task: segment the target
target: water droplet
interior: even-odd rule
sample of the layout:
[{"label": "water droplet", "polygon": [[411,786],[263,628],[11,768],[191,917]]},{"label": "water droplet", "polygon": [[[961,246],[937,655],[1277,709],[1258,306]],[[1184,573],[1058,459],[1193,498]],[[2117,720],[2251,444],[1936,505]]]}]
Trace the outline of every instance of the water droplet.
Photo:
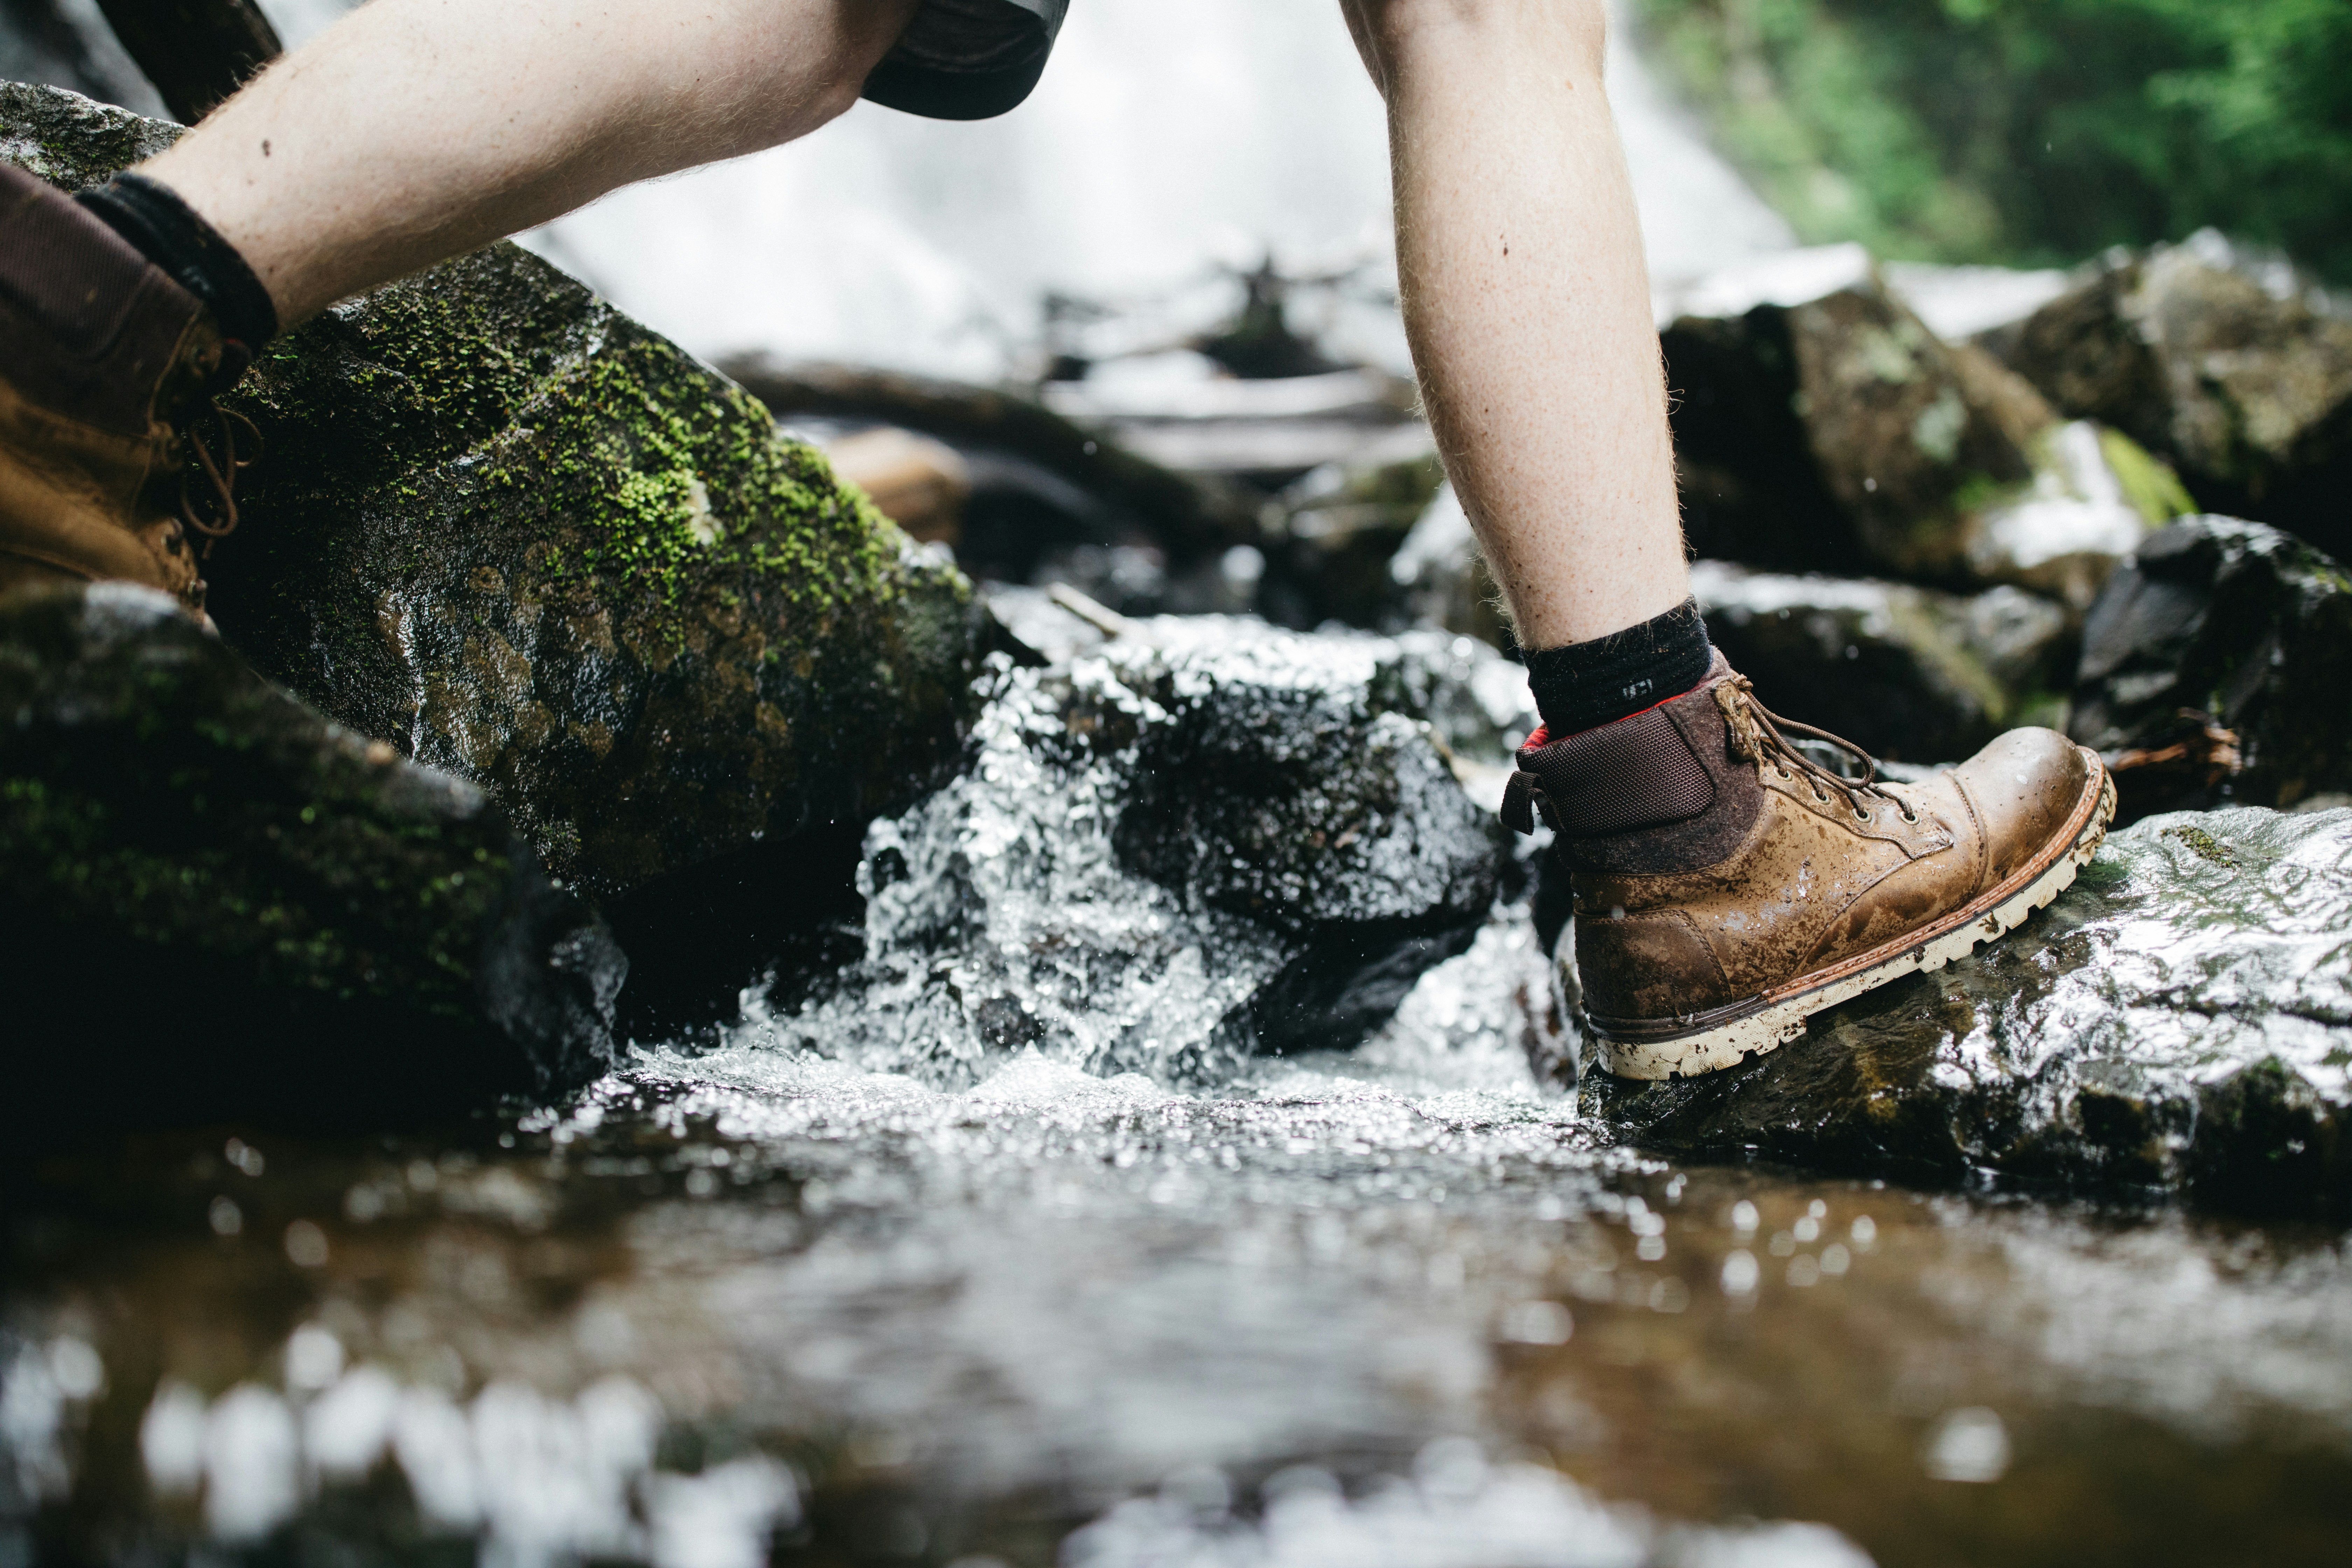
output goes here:
[{"label": "water droplet", "polygon": [[1940,1480],[1980,1484],[1996,1481],[2007,1471],[2012,1457],[2011,1441],[2000,1415],[1986,1407],[1968,1407],[1947,1413],[1930,1432],[1922,1458],[1927,1474]]},{"label": "water droplet", "polygon": [[1760,1266],[1753,1254],[1744,1249],[1737,1249],[1728,1254],[1723,1262],[1720,1278],[1722,1289],[1727,1295],[1742,1296],[1754,1292],[1759,1284]]},{"label": "water droplet", "polygon": [[1510,1342],[1528,1344],[1554,1345],[1567,1342],[1573,1332],[1573,1321],[1569,1310],[1559,1302],[1538,1300],[1517,1303],[1505,1315],[1502,1338]]},{"label": "water droplet", "polygon": [[297,1267],[310,1268],[321,1268],[329,1258],[329,1243],[322,1230],[312,1221],[299,1219],[289,1224],[285,1233],[283,1245],[288,1257]]},{"label": "water droplet", "polygon": [[290,1389],[308,1391],[323,1389],[333,1384],[341,1373],[345,1356],[341,1342],[331,1331],[312,1323],[299,1328],[290,1336],[285,1350],[285,1380]]}]

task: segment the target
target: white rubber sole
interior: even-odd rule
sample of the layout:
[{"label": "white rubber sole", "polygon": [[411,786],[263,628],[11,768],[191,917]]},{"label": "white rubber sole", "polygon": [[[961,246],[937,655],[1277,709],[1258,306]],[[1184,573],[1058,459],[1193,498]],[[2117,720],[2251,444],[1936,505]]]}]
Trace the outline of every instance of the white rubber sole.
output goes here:
[{"label": "white rubber sole", "polygon": [[2071,885],[2099,848],[2115,811],[2115,784],[2102,768],[2102,785],[2096,803],[2069,849],[2018,887],[1996,889],[1982,902],[1967,906],[1896,951],[1811,990],[1777,999],[1762,999],[1755,1009],[1733,1019],[1667,1038],[1633,1042],[1612,1040],[1595,1030],[1591,1035],[1605,1070],[1621,1078],[1652,1080],[1695,1077],[1735,1067],[1802,1035],[1811,1016],[1911,973],[1937,971],[2014,929]]}]

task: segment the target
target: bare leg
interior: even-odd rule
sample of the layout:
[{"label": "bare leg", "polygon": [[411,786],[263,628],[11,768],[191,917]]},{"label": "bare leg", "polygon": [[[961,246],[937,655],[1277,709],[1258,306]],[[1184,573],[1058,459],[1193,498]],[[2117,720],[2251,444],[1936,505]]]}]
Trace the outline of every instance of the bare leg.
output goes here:
[{"label": "bare leg", "polygon": [[1672,609],[1689,594],[1659,353],[1632,190],[1601,82],[1605,19],[1602,0],[1342,0],[1353,35],[1388,107],[1405,322],[1444,461],[1508,602],[1522,645],[1538,649],[1596,638]]},{"label": "bare leg", "polygon": [[278,63],[142,171],[171,187],[238,248],[290,325],[348,296],[560,215],[626,184],[768,147],[808,133],[853,105],[866,77],[903,31],[918,0],[374,0],[305,47]]}]

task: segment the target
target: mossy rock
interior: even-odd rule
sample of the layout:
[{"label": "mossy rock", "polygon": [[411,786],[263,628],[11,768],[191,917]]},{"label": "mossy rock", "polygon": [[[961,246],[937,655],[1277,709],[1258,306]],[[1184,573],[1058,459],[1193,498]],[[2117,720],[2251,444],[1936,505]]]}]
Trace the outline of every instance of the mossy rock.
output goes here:
[{"label": "mossy rock", "polygon": [[0,158],[68,190],[77,191],[100,183],[117,170],[155,156],[172,144],[184,129],[165,121],[147,119],[61,89],[0,80]]},{"label": "mossy rock", "polygon": [[1820,1016],[1804,1037],[1742,1068],[1686,1081],[1640,1085],[1589,1071],[1580,1090],[1586,1109],[1625,1142],[1681,1155],[1761,1159],[1814,1169],[1948,1185],[2004,1184],[2115,1198],[2180,1198],[2214,1210],[2344,1222],[2352,1213],[2352,809],[2294,814],[2241,808],[2155,817],[2117,834],[2053,908],[1990,949],[1932,974],[1911,976]]},{"label": "mossy rock", "polygon": [[507,818],[476,789],[340,728],[265,681],[162,595],[127,584],[10,595],[0,610],[0,951],[7,953],[9,1079],[39,1126],[183,1121],[282,1112],[377,1121],[404,1110],[457,1109],[500,1094],[559,1092],[594,1077],[612,1063],[611,1018],[626,965],[593,910],[548,881]]},{"label": "mossy rock", "polygon": [[1958,588],[2009,584],[2085,606],[2113,565],[2150,528],[2185,509],[2185,496],[2163,465],[2124,437],[2083,422],[2063,426],[2035,389],[1977,346],[1943,342],[1888,286],[1860,247],[1837,247],[1742,264],[1692,286],[1683,313],[1663,333],[1687,531],[1698,553],[1771,568],[1852,573],[1863,563],[1874,573]]},{"label": "mossy rock", "polygon": [[2209,228],[2177,245],[2109,253],[2083,267],[2070,289],[1992,342],[2006,359],[2063,411],[2117,426],[2177,466],[2201,509],[2273,523],[2337,555],[2352,553],[2352,509],[2345,500],[2352,476],[2352,311],[2281,256],[2233,242]]},{"label": "mossy rock", "polygon": [[[513,245],[500,243],[345,303],[273,342],[226,403],[260,427],[267,457],[247,478],[239,531],[205,563],[215,617],[255,666],[348,726],[484,786],[505,806],[556,876],[611,893],[820,825],[903,807],[957,756],[981,619],[968,584],[943,553],[916,548],[809,445],[778,437],[765,410],[733,384]],[[14,89],[0,110],[39,130],[40,171],[76,184],[119,157],[152,152],[165,131],[49,89]]]}]

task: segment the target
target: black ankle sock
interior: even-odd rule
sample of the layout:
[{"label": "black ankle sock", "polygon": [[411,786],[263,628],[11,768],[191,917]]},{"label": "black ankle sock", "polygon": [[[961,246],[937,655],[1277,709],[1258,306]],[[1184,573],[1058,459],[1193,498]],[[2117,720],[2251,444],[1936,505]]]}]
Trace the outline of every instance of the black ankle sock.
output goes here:
[{"label": "black ankle sock", "polygon": [[235,248],[172,190],[152,180],[128,170],[75,198],[207,307],[225,338],[243,344],[248,359],[276,334],[278,325],[275,307],[264,287]]},{"label": "black ankle sock", "polygon": [[1707,675],[1714,657],[1695,598],[1685,603],[1646,622],[1595,640],[1523,655],[1531,687],[1546,728],[1555,740],[1622,719],[1691,690]]}]

